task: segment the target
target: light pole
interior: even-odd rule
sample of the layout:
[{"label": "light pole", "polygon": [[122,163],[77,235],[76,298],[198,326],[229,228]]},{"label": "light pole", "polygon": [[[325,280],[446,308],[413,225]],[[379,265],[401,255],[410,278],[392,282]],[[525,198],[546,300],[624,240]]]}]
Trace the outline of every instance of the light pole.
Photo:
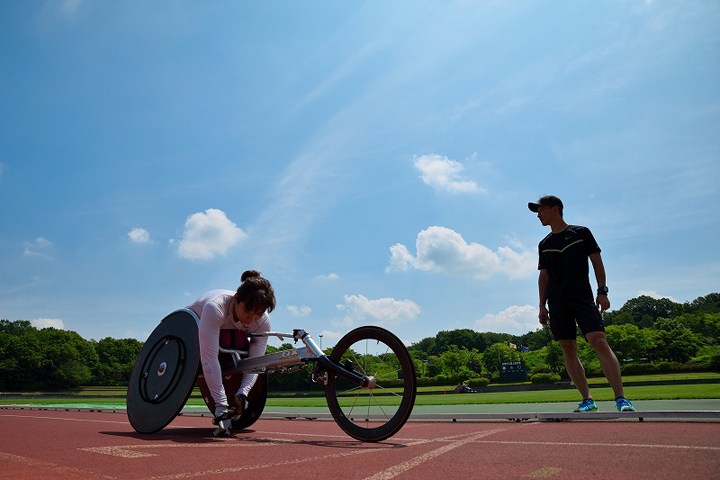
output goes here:
[{"label": "light pole", "polygon": [[321,334],[319,334],[320,344],[320,349],[322,352],[322,341],[323,335]]}]

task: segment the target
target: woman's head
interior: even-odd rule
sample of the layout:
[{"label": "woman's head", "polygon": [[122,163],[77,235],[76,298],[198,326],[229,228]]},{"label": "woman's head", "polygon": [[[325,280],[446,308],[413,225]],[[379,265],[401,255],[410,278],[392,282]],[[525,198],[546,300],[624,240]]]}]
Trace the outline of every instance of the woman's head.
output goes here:
[{"label": "woman's head", "polygon": [[241,283],[236,292],[236,304],[243,304],[243,308],[246,312],[261,316],[265,312],[271,312],[274,310],[276,303],[274,291],[272,285],[267,279],[263,278],[260,272],[254,270],[244,271],[241,277]]}]

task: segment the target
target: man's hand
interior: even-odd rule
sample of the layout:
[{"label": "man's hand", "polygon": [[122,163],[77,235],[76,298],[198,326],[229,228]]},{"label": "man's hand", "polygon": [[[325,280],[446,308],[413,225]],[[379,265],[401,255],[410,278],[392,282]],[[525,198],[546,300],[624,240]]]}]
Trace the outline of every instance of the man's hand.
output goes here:
[{"label": "man's hand", "polygon": [[213,420],[213,424],[218,425],[218,428],[212,433],[215,437],[223,435],[231,435],[231,416],[234,412],[229,410],[228,406],[218,406],[215,410],[215,417]]},{"label": "man's hand", "polygon": [[596,297],[596,305],[600,310],[601,314],[602,313],[610,308],[610,302],[607,295],[602,294],[598,294]]},{"label": "man's hand", "polygon": [[538,317],[539,317],[539,321],[543,326],[547,326],[549,323],[549,313],[546,307],[541,305],[540,309]]}]

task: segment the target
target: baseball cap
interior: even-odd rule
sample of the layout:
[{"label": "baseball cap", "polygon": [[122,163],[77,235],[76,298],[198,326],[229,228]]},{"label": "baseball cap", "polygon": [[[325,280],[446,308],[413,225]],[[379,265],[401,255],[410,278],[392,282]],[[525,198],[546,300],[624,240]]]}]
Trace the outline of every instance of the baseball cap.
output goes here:
[{"label": "baseball cap", "polygon": [[528,208],[533,212],[537,213],[540,206],[558,206],[562,211],[563,207],[563,203],[558,197],[550,195],[541,197],[536,203],[528,202]]}]

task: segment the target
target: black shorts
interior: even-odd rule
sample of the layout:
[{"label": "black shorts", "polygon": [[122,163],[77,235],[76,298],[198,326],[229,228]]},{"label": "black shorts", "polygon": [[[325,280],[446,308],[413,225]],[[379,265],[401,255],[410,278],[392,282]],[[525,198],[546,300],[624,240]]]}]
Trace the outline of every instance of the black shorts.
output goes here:
[{"label": "black shorts", "polygon": [[576,336],[576,324],[584,335],[593,332],[600,331],[604,332],[605,330],[601,314],[593,300],[579,300],[568,302],[550,303],[549,307],[550,327],[556,340],[569,339],[575,340]]}]

